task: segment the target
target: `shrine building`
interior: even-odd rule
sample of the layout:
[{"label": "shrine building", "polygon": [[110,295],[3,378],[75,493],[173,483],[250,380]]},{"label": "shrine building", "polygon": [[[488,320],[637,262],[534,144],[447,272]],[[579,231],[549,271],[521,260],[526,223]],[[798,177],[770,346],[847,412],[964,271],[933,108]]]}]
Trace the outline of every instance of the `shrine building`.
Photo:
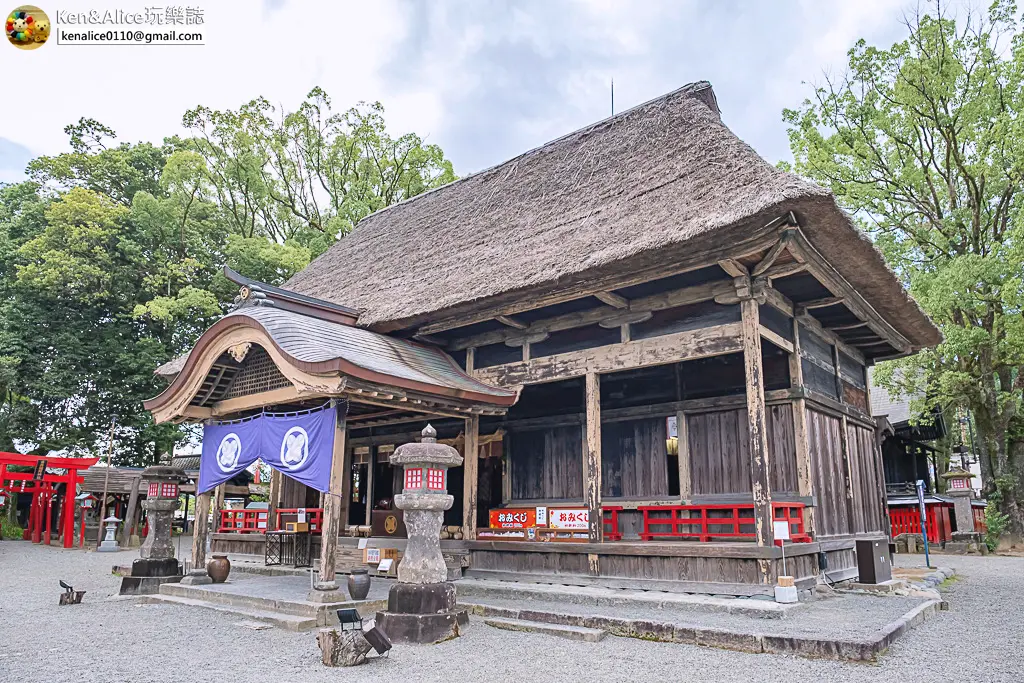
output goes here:
[{"label": "shrine building", "polygon": [[[885,485],[866,369],[878,360],[906,356],[942,341],[938,331],[828,191],[766,162],[724,126],[711,84],[700,81],[560,138],[508,161],[376,212],[280,288],[226,272],[241,288],[235,308],[203,334],[189,354],[158,369],[170,386],[145,404],[158,422],[196,422],[220,430],[217,443],[204,443],[203,457],[220,463],[200,490],[257,455],[275,467],[268,510],[218,510],[211,534],[214,551],[262,553],[263,533],[303,514],[318,535],[320,579],[334,578],[336,559],[366,535],[401,546],[404,526],[391,500],[404,483],[387,458],[396,447],[416,439],[428,422],[466,458],[463,466],[448,471],[447,489],[457,500],[446,514],[441,546],[475,576],[548,581],[562,576],[576,583],[737,595],[770,594],[782,567],[776,532],[786,536],[788,570],[800,588],[856,576],[855,540],[888,536]],[[329,411],[319,437],[247,435],[227,428],[278,415],[310,416]],[[223,504],[219,486],[200,492],[197,519]],[[204,549],[197,541],[192,564],[202,566]]]}]

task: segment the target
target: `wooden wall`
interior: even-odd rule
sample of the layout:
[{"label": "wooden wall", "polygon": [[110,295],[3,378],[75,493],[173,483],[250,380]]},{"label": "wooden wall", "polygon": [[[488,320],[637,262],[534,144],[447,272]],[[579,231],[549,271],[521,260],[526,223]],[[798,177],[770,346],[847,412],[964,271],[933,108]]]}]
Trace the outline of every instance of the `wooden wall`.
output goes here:
[{"label": "wooden wall", "polygon": [[[692,490],[694,495],[752,494],[747,410],[743,408],[688,415],[687,420],[692,479]],[[797,490],[795,443],[793,432],[792,407],[789,403],[767,407],[766,412],[769,452],[773,492],[794,494]]]},{"label": "wooden wall", "polygon": [[651,418],[602,424],[602,495],[608,497],[647,498],[668,495],[669,489],[666,418]]},{"label": "wooden wall", "polygon": [[882,498],[884,490],[884,482],[880,480],[879,455],[877,451],[873,431],[850,423],[847,428],[851,479],[851,486],[853,493],[852,519],[853,531],[857,533],[883,531],[882,516]]},{"label": "wooden wall", "polygon": [[582,433],[579,426],[571,426],[509,432],[508,436],[509,458],[511,470],[511,496],[513,500],[562,499],[581,499],[583,494]]},{"label": "wooden wall", "polygon": [[842,448],[842,424],[840,419],[809,408],[807,414],[809,448],[811,457],[813,489],[817,502],[815,515],[816,536],[821,537],[849,534],[851,530],[849,507],[846,492],[845,472]]}]

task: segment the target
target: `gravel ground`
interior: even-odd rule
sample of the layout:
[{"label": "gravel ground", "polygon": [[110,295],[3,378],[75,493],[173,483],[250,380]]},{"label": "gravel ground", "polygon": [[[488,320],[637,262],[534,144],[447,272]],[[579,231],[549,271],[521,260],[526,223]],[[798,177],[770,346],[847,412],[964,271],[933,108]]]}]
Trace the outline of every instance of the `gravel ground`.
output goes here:
[{"label": "gravel ground", "polygon": [[[276,629],[252,630],[232,616],[171,605],[136,605],[133,600],[107,599],[117,591],[119,580],[108,573],[112,563],[126,564],[135,554],[101,555],[5,541],[0,544],[0,681],[119,681],[214,680],[223,683],[246,681],[531,681],[616,681],[627,677],[655,681],[899,681],[949,681],[1010,682],[1024,679],[1024,558],[934,556],[939,564],[956,567],[961,579],[950,584],[947,595],[951,608],[904,636],[876,666],[771,655],[759,655],[611,637],[599,643],[580,643],[541,635],[506,632],[474,623],[465,637],[434,647],[396,647],[390,659],[374,660],[359,668],[342,671],[323,668],[312,633],[296,634]],[[83,605],[58,609],[59,578],[88,591]]]}]

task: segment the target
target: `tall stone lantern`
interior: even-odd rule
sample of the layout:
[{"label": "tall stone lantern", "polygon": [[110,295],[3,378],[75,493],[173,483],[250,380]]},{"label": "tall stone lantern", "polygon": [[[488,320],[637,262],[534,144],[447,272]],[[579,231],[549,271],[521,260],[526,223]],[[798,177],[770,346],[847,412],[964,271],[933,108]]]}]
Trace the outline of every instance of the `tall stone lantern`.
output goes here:
[{"label": "tall stone lantern", "polygon": [[953,499],[957,531],[952,533],[950,542],[947,542],[945,549],[948,552],[963,553],[974,552],[984,552],[982,535],[975,531],[972,500],[973,496],[973,489],[970,482],[974,475],[961,467],[954,467],[941,476],[946,482],[946,489],[945,494]]},{"label": "tall stone lantern", "polygon": [[121,594],[149,594],[158,593],[160,584],[181,581],[181,571],[179,563],[174,556],[174,548],[171,542],[173,515],[178,506],[178,498],[181,484],[188,481],[188,475],[180,468],[165,466],[151,466],[142,472],[141,477],[148,494],[144,504],[148,520],[148,534],[140,549],[140,558],[133,561],[131,574],[122,578]]},{"label": "tall stone lantern", "polygon": [[407,549],[398,567],[398,582],[390,589],[387,611],[377,613],[377,621],[394,643],[435,643],[459,636],[460,630],[468,624],[467,610],[457,610],[455,586],[447,580],[447,569],[440,549],[439,540],[444,511],[453,505],[453,497],[446,492],[448,467],[462,465],[463,459],[454,448],[436,442],[436,431],[429,424],[422,432],[421,442],[401,445],[390,457],[390,464],[403,467],[403,493],[395,496],[395,505],[403,511],[408,535]]}]

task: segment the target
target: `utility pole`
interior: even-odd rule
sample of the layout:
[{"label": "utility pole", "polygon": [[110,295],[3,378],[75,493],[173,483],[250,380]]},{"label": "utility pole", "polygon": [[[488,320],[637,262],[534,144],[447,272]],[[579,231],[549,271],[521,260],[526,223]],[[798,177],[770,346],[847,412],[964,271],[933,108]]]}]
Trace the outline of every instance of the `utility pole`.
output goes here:
[{"label": "utility pole", "polygon": [[614,90],[614,80],[612,77],[611,82],[611,112],[613,116],[615,113]]},{"label": "utility pole", "polygon": [[99,516],[99,528],[97,538],[97,548],[101,544],[104,534],[104,524],[103,520],[105,515],[106,503],[108,493],[110,466],[111,468],[111,460],[113,445],[113,439],[116,422],[116,417],[112,419],[109,432],[107,458],[106,459],[106,468],[104,480],[103,495],[100,502],[98,514]]}]

